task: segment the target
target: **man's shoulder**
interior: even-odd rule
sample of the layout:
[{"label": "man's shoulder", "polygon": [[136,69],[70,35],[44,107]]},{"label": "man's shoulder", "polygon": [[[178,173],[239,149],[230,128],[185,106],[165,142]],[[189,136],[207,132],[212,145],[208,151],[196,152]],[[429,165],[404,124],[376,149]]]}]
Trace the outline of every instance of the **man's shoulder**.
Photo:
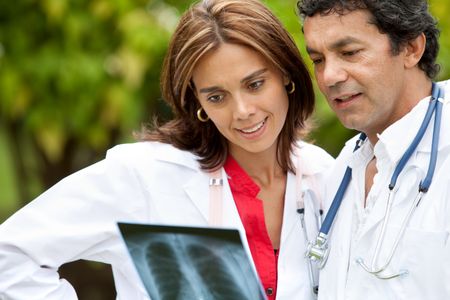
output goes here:
[{"label": "man's shoulder", "polygon": [[446,79],[448,80],[445,80],[437,82],[438,85],[442,88],[443,88],[447,95],[449,91],[450,93],[450,79]]},{"label": "man's shoulder", "polygon": [[448,148],[450,145],[450,122],[446,121],[450,118],[450,80],[446,80],[438,82],[438,85],[443,89],[444,93],[444,104],[442,113],[441,126],[439,144],[439,150],[442,150],[444,148]]}]

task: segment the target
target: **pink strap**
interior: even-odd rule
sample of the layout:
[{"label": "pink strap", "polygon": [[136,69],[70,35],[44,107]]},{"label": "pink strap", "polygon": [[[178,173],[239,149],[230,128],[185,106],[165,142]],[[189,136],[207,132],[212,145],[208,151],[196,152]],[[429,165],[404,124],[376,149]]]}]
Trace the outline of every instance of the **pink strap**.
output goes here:
[{"label": "pink strap", "polygon": [[223,206],[223,197],[222,192],[223,188],[222,169],[218,169],[209,173],[210,178],[209,185],[210,186],[209,191],[210,196],[209,199],[209,218],[208,222],[210,226],[217,227],[222,226]]},{"label": "pink strap", "polygon": [[299,154],[297,154],[297,166],[295,172],[296,170],[296,195],[297,199],[296,200],[297,209],[300,208],[304,208],[304,194],[302,190],[302,178],[303,174],[302,173],[302,168],[306,165],[302,163],[302,160]]},{"label": "pink strap", "polygon": [[[297,205],[298,208],[300,204],[304,209],[304,194],[301,187],[302,181],[302,174],[301,170],[306,171],[304,172],[309,173],[308,165],[303,160],[299,153],[297,151],[297,159],[298,157],[296,172],[296,191],[298,196]],[[314,194],[317,201],[314,206],[318,209],[323,210],[323,202],[321,197],[319,191],[316,180],[315,180],[314,176],[309,176],[307,179],[311,189]],[[319,213],[318,211],[314,213]]]}]

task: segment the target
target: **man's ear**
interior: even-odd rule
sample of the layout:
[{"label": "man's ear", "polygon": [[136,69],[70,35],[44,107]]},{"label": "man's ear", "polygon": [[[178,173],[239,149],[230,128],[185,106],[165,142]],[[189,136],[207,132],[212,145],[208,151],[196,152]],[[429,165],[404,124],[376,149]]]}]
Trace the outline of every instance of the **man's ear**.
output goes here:
[{"label": "man's ear", "polygon": [[424,33],[422,33],[414,39],[408,42],[405,47],[404,52],[405,50],[405,67],[408,68],[412,68],[416,66],[419,62],[422,57],[425,50],[426,44],[426,38]]}]

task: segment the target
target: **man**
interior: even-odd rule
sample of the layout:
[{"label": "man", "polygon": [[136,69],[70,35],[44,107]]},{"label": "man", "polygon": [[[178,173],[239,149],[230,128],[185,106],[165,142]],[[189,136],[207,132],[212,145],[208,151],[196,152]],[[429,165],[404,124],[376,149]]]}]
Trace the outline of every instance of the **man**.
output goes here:
[{"label": "man", "polygon": [[[430,101],[433,87],[432,80],[440,70],[435,61],[438,50],[438,30],[425,0],[305,0],[298,3],[299,11],[304,20],[303,29],[308,53],[313,62],[316,79],[319,87],[339,119],[346,127],[362,132],[368,137],[354,153],[356,137],[347,143],[338,158],[327,189],[327,206],[332,202],[347,166],[351,167],[352,175],[329,235],[328,245],[330,253],[321,273],[318,299],[450,299],[450,121],[449,95],[438,101]],[[441,90],[450,94],[450,82],[439,82]],[[439,114],[442,106],[442,123],[435,122],[435,116]],[[431,151],[433,140],[436,151]],[[436,163],[431,158],[437,155]],[[431,102],[430,113],[426,113]],[[423,122],[423,130],[419,130]]]}]

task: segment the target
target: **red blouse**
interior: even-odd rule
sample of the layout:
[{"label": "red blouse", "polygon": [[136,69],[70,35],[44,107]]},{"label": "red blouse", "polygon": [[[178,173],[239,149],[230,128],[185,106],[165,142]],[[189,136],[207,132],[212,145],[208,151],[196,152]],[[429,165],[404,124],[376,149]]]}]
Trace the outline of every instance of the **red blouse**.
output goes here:
[{"label": "red blouse", "polygon": [[278,250],[274,250],[265,224],[263,204],[261,200],[257,198],[260,188],[230,155],[229,155],[224,167],[228,177],[229,185],[242,222],[244,226],[250,250],[258,273],[269,300],[273,300],[276,298],[277,284],[277,272]]}]

